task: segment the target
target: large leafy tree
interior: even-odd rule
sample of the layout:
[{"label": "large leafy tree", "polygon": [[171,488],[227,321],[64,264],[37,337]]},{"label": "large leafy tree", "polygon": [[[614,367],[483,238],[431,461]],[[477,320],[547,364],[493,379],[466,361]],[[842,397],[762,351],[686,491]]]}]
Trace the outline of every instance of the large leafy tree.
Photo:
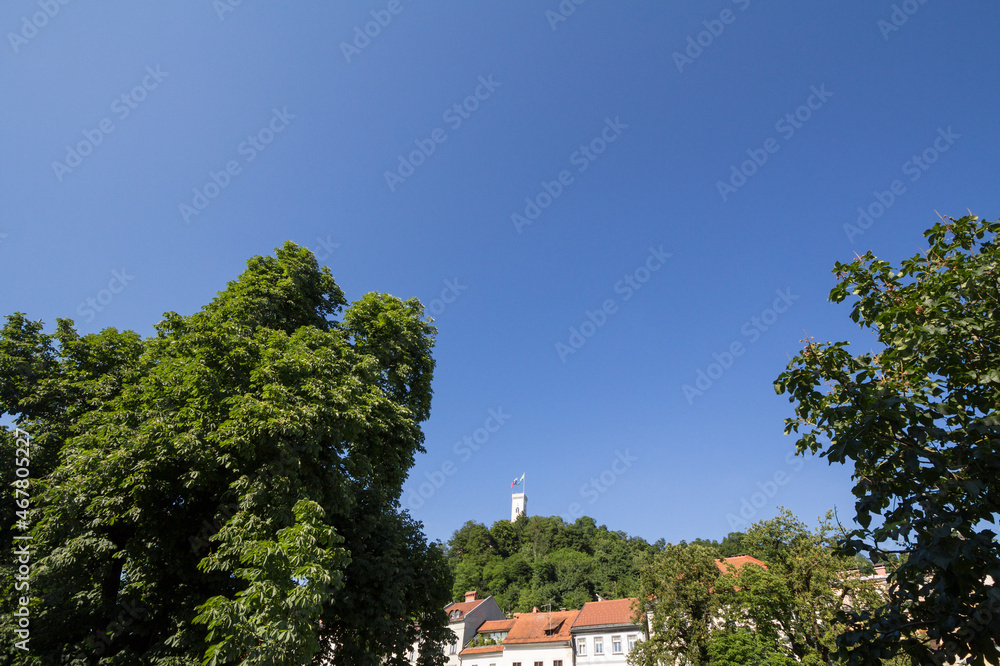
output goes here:
[{"label": "large leafy tree", "polygon": [[734,631],[720,631],[713,634],[709,640],[708,650],[712,666],[794,666],[799,663],[777,647],[773,639],[749,628],[742,628]]},{"label": "large leafy tree", "polygon": [[711,632],[720,614],[720,599],[716,589],[721,574],[716,562],[718,553],[707,545],[682,543],[667,544],[641,572],[638,605],[634,610],[635,622],[644,625],[650,612],[651,635],[647,640],[639,642],[628,656],[629,663],[638,666],[648,666],[679,661],[697,666],[706,665],[710,662],[709,643]]},{"label": "large leafy tree", "polygon": [[629,538],[621,532],[601,532],[595,542],[594,553],[595,587],[604,598],[617,598],[633,596],[638,593],[639,572],[643,558],[652,555],[653,549],[643,539]]},{"label": "large leafy tree", "polygon": [[[785,508],[778,516],[753,524],[742,537],[743,544],[766,563],[765,567],[749,564],[736,569],[731,566],[717,584],[721,607],[727,633],[740,634],[734,637],[712,636],[718,647],[727,646],[732,649],[727,660],[735,660],[734,654],[751,644],[778,663],[827,664],[836,654],[836,639],[843,627],[837,622],[838,612],[852,608],[871,607],[880,600],[878,583],[854,569],[857,561],[836,552],[829,515],[812,531]],[[753,630],[753,641],[748,643],[742,633]]]},{"label": "large leafy tree", "polygon": [[905,556],[890,578],[889,597],[884,605],[847,614],[848,630],[840,641],[842,655],[857,663],[876,663],[902,651],[923,663],[969,655],[974,663],[1000,660],[995,637],[1000,636],[1000,552],[994,527],[1000,511],[1000,364],[1000,224],[971,216],[945,219],[926,232],[927,249],[894,267],[869,252],[849,263],[834,266],[838,281],[829,298],[837,303],[853,299],[851,318],[878,338],[874,350],[852,355],[847,342],[817,343],[809,341],[774,385],[796,404],[794,417],[786,420],[786,432],[798,432],[798,450],[818,452],[833,462],[854,464],[857,527],[848,533],[842,545],[850,553],[866,553],[874,560],[886,560],[891,553]]},{"label": "large leafy tree", "polygon": [[[302,664],[329,658],[344,664],[402,663],[412,644],[423,643],[422,658],[428,665],[442,660],[447,631],[443,610],[452,583],[441,547],[427,544],[421,530],[399,507],[400,488],[424,441],[419,425],[430,414],[433,332],[419,303],[372,292],[349,306],[329,271],[307,250],[288,242],[272,256],[251,258],[246,271],[200,311],[188,317],[168,312],[150,339],[111,329],[92,335],[78,336],[70,320],[59,320],[52,335],[20,313],[10,316],[0,335],[0,410],[33,436],[31,530],[33,550],[30,654],[12,650],[11,594],[4,596],[4,648],[15,663],[212,664]],[[13,439],[5,432],[2,474],[10,482]],[[2,513],[4,547],[10,544],[12,516]]]}]

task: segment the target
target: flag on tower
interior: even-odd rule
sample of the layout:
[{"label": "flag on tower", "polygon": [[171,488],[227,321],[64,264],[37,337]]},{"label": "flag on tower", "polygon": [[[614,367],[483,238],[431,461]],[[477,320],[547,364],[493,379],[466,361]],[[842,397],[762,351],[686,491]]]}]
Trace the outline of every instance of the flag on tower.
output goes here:
[{"label": "flag on tower", "polygon": [[519,478],[515,478],[511,483],[511,488],[512,488],[517,485],[520,485],[524,480],[524,474]]}]

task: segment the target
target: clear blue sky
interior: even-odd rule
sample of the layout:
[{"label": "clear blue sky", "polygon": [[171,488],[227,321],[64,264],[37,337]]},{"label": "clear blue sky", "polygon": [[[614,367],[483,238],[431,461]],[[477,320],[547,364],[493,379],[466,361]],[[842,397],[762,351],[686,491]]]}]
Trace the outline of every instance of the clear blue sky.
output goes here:
[{"label": "clear blue sky", "polygon": [[[835,505],[844,519],[853,515],[850,470],[813,458],[785,461],[794,441],[781,433],[792,406],[771,385],[806,335],[871,344],[848,319],[849,308],[827,303],[833,263],[869,249],[894,262],[922,247],[921,232],[944,214],[998,218],[999,52],[993,47],[1000,15],[997,3],[929,0],[770,4],[755,0],[688,3],[565,1],[540,3],[298,2],[101,3],[7,0],[0,11],[0,137],[0,314],[23,311],[53,327],[55,317],[73,317],[82,333],[112,326],[149,334],[165,310],[192,314],[241,271],[247,259],[292,240],[318,251],[351,301],[372,290],[421,299],[435,312],[438,335],[432,416],[403,500],[433,539],[446,539],[467,519],[489,523],[510,516],[510,480],[525,473],[530,514],[571,516],[575,505],[604,525],[649,539],[720,538],[732,529],[727,519],[763,485],[772,495],[745,513],[755,520],[772,516],[780,503],[810,522]],[[686,391],[702,371],[716,376],[700,396]],[[851,233],[860,206],[874,218]]]}]

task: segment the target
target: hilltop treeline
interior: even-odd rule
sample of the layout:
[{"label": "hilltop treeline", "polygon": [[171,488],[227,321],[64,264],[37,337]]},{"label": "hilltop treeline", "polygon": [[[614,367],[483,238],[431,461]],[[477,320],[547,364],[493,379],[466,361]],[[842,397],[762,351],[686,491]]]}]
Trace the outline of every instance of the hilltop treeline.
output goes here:
[{"label": "hilltop treeline", "polygon": [[[600,596],[606,599],[634,596],[639,591],[639,571],[667,546],[662,538],[652,544],[643,539],[597,525],[593,517],[581,517],[570,525],[557,516],[520,516],[516,522],[497,521],[490,527],[471,521],[455,532],[447,545],[447,559],[454,576],[453,598],[460,601],[467,590],[477,590],[480,596],[493,595],[505,612],[523,612],[550,604],[555,608],[581,608],[583,604]],[[695,542],[711,547],[721,558],[742,553],[742,533],[732,533],[721,542],[699,540]]]}]

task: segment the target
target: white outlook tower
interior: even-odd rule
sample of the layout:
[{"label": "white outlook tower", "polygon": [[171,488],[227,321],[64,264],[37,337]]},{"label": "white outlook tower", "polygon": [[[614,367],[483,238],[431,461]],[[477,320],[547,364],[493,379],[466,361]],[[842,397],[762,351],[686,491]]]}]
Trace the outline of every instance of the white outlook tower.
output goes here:
[{"label": "white outlook tower", "polygon": [[525,493],[521,492],[512,494],[511,523],[515,522],[520,515],[526,515],[526,508],[527,498]]},{"label": "white outlook tower", "polygon": [[520,485],[520,492],[512,493],[511,519],[509,520],[514,523],[520,515],[526,515],[526,511],[527,497],[525,491],[524,480],[525,476],[523,473],[520,478],[515,478],[511,485],[512,489]]}]

